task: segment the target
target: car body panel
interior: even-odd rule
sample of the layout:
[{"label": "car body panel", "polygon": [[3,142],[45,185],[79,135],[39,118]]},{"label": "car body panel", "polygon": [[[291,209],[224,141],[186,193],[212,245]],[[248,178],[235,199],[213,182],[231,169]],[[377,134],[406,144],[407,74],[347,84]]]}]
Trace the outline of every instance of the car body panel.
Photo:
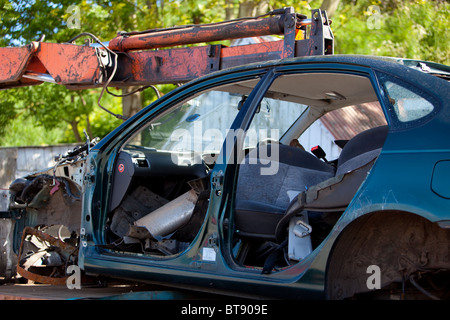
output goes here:
[{"label": "car body panel", "polygon": [[[217,72],[188,83],[164,96],[126,121],[91,149],[87,158],[83,195],[78,264],[87,274],[108,275],[121,278],[163,283],[168,285],[242,296],[314,299],[326,299],[327,273],[335,245],[348,226],[363,217],[376,212],[407,212],[424,218],[433,223],[450,220],[450,204],[445,186],[449,178],[450,142],[448,135],[450,124],[450,109],[448,103],[450,96],[449,83],[418,70],[404,66],[402,60],[359,56],[336,56],[294,58],[249,65]],[[209,173],[209,180],[212,187],[205,219],[195,238],[187,248],[176,254],[164,256],[155,256],[105,248],[108,211],[114,183],[114,172],[122,147],[147,123],[173,106],[205,90],[229,83],[245,80],[253,80],[256,84],[238,112],[230,129],[247,131],[267,91],[279,76],[301,73],[355,75],[367,78],[372,85],[389,127],[389,132],[381,152],[367,177],[360,186],[352,200],[323,241],[303,260],[268,274],[261,274],[261,268],[238,263],[234,254],[234,231],[233,223],[238,171],[238,165],[232,163],[232,153],[224,144],[219,158],[225,161],[216,163]],[[399,82],[415,92],[423,93],[427,100],[433,102],[434,110],[414,121],[400,121],[390,101],[389,90],[385,88],[386,79]],[[432,64],[433,71],[445,74],[449,71],[447,67]],[[242,143],[231,137],[236,144]],[[406,65],[414,65],[409,60]]]},{"label": "car body panel", "polygon": [[[225,164],[215,167],[212,173],[223,172],[225,181],[221,195],[212,193],[206,220],[196,239],[185,252],[173,258],[150,259],[132,254],[119,255],[94,248],[101,238],[101,223],[95,222],[100,208],[106,201],[108,194],[100,190],[109,190],[110,181],[105,173],[111,173],[118,146],[126,139],[127,133],[132,131],[148,118],[157,113],[162,108],[180,99],[184,92],[191,93],[209,86],[213,86],[216,79],[249,76],[259,76],[268,71],[254,91],[247,109],[255,109],[261,94],[271,82],[271,68],[274,64],[274,74],[281,73],[320,71],[347,72],[371,76],[372,82],[378,81],[373,71],[396,75],[398,71],[412,73],[401,77],[414,82],[422,76],[416,71],[378,60],[367,60],[362,57],[335,57],[293,59],[275,63],[266,63],[251,67],[240,67],[222,77],[223,72],[195,81],[142,111],[112,133],[90,153],[90,161],[96,163],[95,185],[86,189],[83,225],[86,232],[86,245],[80,254],[80,265],[89,273],[107,274],[172,283],[183,283],[208,288],[232,290],[235,286],[239,286],[238,292],[259,292],[262,296],[269,295],[281,284],[285,297],[310,298],[323,298],[327,256],[336,238],[348,223],[367,213],[386,209],[412,212],[434,221],[450,219],[448,200],[438,196],[430,189],[431,175],[436,162],[450,158],[450,147],[446,135],[449,116],[437,114],[432,121],[410,130],[393,125],[382,152],[369,177],[365,182],[326,240],[305,260],[280,272],[268,276],[239,266],[229,258],[229,246],[226,240],[228,231],[224,230],[224,211],[229,210],[225,205],[232,200],[233,184],[228,184],[234,175],[233,168]],[[246,128],[251,119],[244,106],[238,115],[232,128]],[[214,250],[216,258],[212,261],[201,260],[202,250]],[[430,76],[430,81],[418,84],[430,93],[437,89]],[[404,161],[406,156],[410,160],[399,168],[398,163]],[[405,193],[405,185],[415,189]],[[381,175],[377,172],[391,172],[390,176]],[[86,222],[86,215],[92,215],[90,223]],[[413,194],[422,194],[420,199]],[[384,92],[376,92],[382,96]]]}]

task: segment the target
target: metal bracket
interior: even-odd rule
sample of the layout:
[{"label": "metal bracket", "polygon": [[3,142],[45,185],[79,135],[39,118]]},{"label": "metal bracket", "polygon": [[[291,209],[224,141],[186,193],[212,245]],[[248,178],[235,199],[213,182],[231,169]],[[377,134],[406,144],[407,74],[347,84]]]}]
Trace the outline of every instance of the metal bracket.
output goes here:
[{"label": "metal bracket", "polygon": [[217,172],[214,172],[212,175],[212,189],[215,190],[215,194],[219,197],[222,193],[222,189],[224,178],[223,171],[221,170]]},{"label": "metal bracket", "polygon": [[301,220],[298,220],[295,225],[293,229],[295,236],[302,238],[308,236],[312,231],[312,227],[308,224],[305,222]]},{"label": "metal bracket", "polygon": [[218,237],[217,233],[213,233],[208,239],[208,247],[216,248],[218,244]]},{"label": "metal bracket", "polygon": [[295,57],[295,39],[296,35],[297,15],[294,11],[294,7],[286,7],[284,15],[284,37],[283,52],[282,57],[286,58]]},{"label": "metal bracket", "polygon": [[217,71],[220,69],[220,58],[222,45],[212,45],[208,46],[208,57],[207,61],[209,66],[210,72]]}]

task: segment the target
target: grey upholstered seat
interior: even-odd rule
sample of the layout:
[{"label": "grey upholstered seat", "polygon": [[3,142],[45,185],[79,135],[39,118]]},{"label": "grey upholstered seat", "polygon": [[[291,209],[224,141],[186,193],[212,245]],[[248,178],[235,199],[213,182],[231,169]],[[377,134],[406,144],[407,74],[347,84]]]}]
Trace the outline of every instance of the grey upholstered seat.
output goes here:
[{"label": "grey upholstered seat", "polygon": [[[278,170],[273,170],[273,175],[260,175],[264,163],[269,164],[268,157],[258,148],[250,152],[240,167],[236,197],[235,224],[241,235],[265,239],[273,239],[278,224],[285,215],[292,199],[296,199],[296,195],[312,187],[320,189],[329,184],[334,186],[329,192],[336,193],[323,202],[331,207],[323,208],[325,212],[343,208],[352,197],[380,152],[388,133],[388,126],[383,126],[364,131],[353,138],[345,145],[338,160],[336,173],[333,167],[321,161],[307,152],[294,148],[278,144],[279,152],[279,161]],[[339,177],[347,177],[349,172],[358,171],[351,179]],[[321,203],[317,203],[316,212],[321,209]],[[268,152],[274,147],[269,145]],[[340,183],[343,188],[336,188]]]},{"label": "grey upholstered seat", "polygon": [[344,147],[338,160],[338,164],[336,175],[313,186],[300,194],[291,203],[288,208],[279,221],[275,231],[275,237],[278,242],[283,240],[286,232],[286,228],[291,218],[307,210],[309,219],[313,218],[316,224],[328,221],[335,220],[337,216],[334,214],[343,212],[347,207],[364,181],[380,153],[388,133],[388,126],[382,126],[367,130],[353,137]]},{"label": "grey upholstered seat", "polygon": [[353,137],[344,147],[339,157],[336,175],[342,174],[356,169],[369,162],[378,156],[380,152],[388,133],[388,126],[381,126],[372,128],[362,132]]},{"label": "grey upholstered seat", "polygon": [[238,183],[236,193],[236,206],[235,223],[242,235],[249,235],[261,238],[269,238],[273,237],[276,225],[284,214],[291,201],[299,193],[303,191],[308,187],[334,176],[336,170],[330,165],[325,163],[309,153],[300,149],[279,144],[266,144],[258,147],[251,151],[240,165]]}]

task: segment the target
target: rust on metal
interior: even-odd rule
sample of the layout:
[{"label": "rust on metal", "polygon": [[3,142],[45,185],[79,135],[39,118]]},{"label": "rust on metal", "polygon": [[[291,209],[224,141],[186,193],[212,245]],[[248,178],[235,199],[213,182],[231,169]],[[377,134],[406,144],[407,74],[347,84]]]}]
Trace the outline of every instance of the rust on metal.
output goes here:
[{"label": "rust on metal", "polygon": [[[22,240],[22,245],[26,235],[33,235],[49,243],[54,246],[58,247],[63,250],[72,249],[72,247],[75,251],[77,248],[61,240],[41,231],[35,228],[30,227],[26,227],[23,229]],[[20,251],[22,248],[21,246]]]},{"label": "rust on metal", "polygon": [[99,64],[95,48],[87,46],[82,46],[70,44],[40,43],[40,48],[38,53],[36,56],[45,67],[49,74],[54,79],[56,83],[63,84],[94,84],[100,80],[100,71]]},{"label": "rust on metal", "polygon": [[68,277],[54,277],[42,275],[35,273],[33,273],[25,269],[18,265],[17,268],[17,272],[23,277],[31,281],[38,283],[45,284],[58,285],[62,285],[66,284]]},{"label": "rust on metal", "polygon": [[[77,254],[78,248],[71,245],[61,240],[43,232],[34,228],[30,227],[24,227],[21,242],[18,255],[19,259],[21,257],[26,236],[29,235],[33,235],[42,240],[49,243],[51,245],[59,248],[63,251],[65,251],[72,255]],[[67,276],[63,277],[56,277],[43,275],[29,271],[24,268],[18,264],[17,267],[17,273],[23,277],[27,279],[35,282],[44,284],[61,285],[65,284],[68,278]]]},{"label": "rust on metal", "polygon": [[[108,47],[83,45],[34,42],[21,48],[0,48],[0,89],[37,84],[47,81],[64,85],[70,89],[80,89],[109,86],[122,87],[186,82],[214,71],[245,64],[301,56],[333,54],[333,38],[326,13],[319,9],[313,10],[311,19],[296,14],[292,8],[285,8],[277,15],[264,18],[260,17],[249,19],[212,24],[178,27],[120,34],[110,41]],[[266,35],[280,35],[280,41],[265,42],[235,47],[229,47],[222,45],[208,45],[192,47],[172,47],[201,43],[251,37],[260,37]],[[309,23],[311,26],[309,31],[305,28]],[[106,65],[105,60],[111,64]]]},{"label": "rust on metal", "polygon": [[154,51],[140,51],[119,55],[118,69],[112,83],[118,87],[136,85],[146,85],[166,83],[182,83],[210,73],[219,70],[250,63],[281,59],[283,58],[284,42],[282,40],[231,47],[219,45],[170,49]]},{"label": "rust on metal", "polygon": [[259,62],[279,59],[283,59],[283,51],[284,41],[280,39],[279,41],[275,41],[265,42],[255,44],[231,47],[223,48],[221,55],[221,65],[223,69],[249,63]]},{"label": "rust on metal", "polygon": [[[118,86],[128,86],[133,84],[138,85],[142,85],[158,83],[169,83],[184,82],[211,72],[219,70],[220,56],[220,46],[202,46],[204,47],[180,48],[168,50],[131,52],[124,56],[119,55],[119,66],[115,77],[112,81]],[[126,82],[120,83],[121,79],[126,79]]]},{"label": "rust on metal", "polygon": [[0,48],[0,61],[2,62],[0,65],[0,81],[3,82],[15,81],[19,80],[25,67],[27,66],[30,61],[30,59],[37,50],[37,46],[35,42],[33,42],[28,45],[21,47],[14,47]]},{"label": "rust on metal", "polygon": [[235,39],[248,37],[268,35],[282,35],[284,30],[282,21],[284,15],[274,17],[251,20],[246,20],[237,22],[223,23],[219,25],[215,25],[195,26],[173,30],[158,31],[135,35],[127,36],[118,36],[109,42],[109,49],[116,51],[127,51],[152,49],[182,45]]},{"label": "rust on metal", "polygon": [[66,85],[74,84],[95,85],[101,81],[101,72],[96,49],[92,47],[69,44],[64,44],[37,42],[32,42],[31,44],[21,47],[12,47],[0,48],[0,88],[4,88],[17,87],[26,85],[39,84],[47,78],[56,83]]},{"label": "rust on metal", "polygon": [[23,79],[22,76],[26,67],[27,67],[38,48],[37,42],[33,42],[23,47],[12,47],[0,48],[0,89],[4,87],[14,87],[23,85],[27,85],[40,84],[41,82],[28,79]]}]

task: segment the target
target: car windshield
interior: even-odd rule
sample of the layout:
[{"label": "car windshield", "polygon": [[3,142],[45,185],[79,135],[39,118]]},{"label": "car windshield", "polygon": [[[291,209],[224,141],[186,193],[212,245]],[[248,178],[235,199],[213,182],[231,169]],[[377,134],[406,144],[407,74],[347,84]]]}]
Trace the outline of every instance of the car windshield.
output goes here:
[{"label": "car windshield", "polygon": [[[126,146],[137,146],[173,152],[219,153],[221,149],[228,132],[234,120],[247,96],[246,94],[216,90],[212,90],[203,93],[178,105],[169,112],[154,120],[130,140]],[[271,139],[278,140],[282,135],[303,112],[307,107],[301,104],[287,102],[265,97],[261,103],[246,136],[245,147],[254,147],[260,140]]]}]

